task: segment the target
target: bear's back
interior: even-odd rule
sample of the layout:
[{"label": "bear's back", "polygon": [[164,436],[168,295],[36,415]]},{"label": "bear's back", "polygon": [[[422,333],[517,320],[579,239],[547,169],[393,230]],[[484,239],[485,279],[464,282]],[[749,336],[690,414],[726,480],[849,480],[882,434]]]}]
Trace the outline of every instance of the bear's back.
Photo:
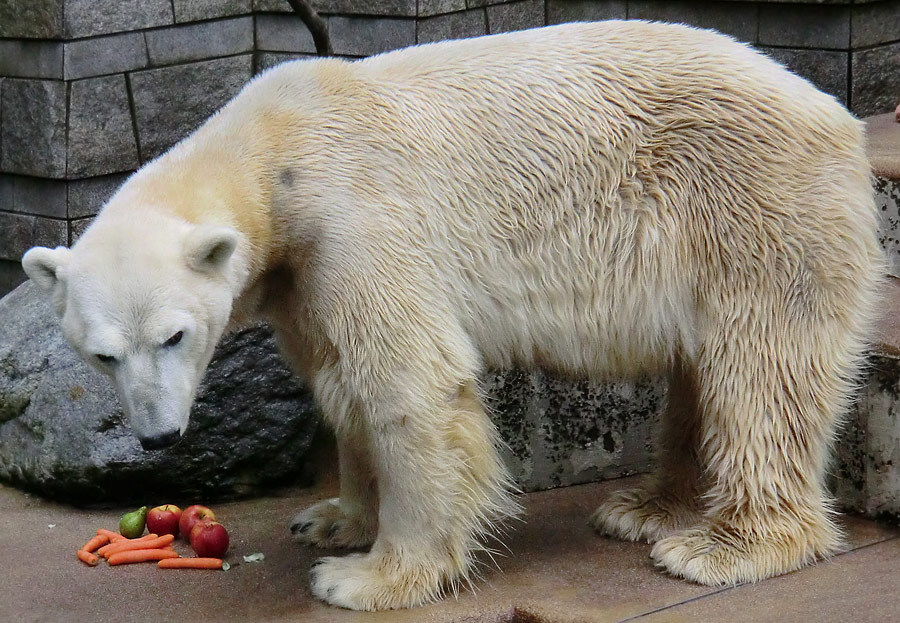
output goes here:
[{"label": "bear's back", "polygon": [[788,265],[799,249],[807,264],[828,263],[829,248],[851,240],[867,253],[873,225],[859,124],[840,104],[762,55],[720,34],[679,26],[630,21],[569,25],[416,47],[349,63],[334,60],[294,63],[269,73],[270,86],[294,83],[306,91],[298,103],[315,129],[314,156],[304,162],[307,180],[319,166],[332,202],[303,210],[321,210],[317,221],[335,225],[335,255],[427,255],[438,299],[453,309],[488,361],[501,364],[540,361],[576,370],[622,368],[635,361],[664,360],[673,341],[688,342],[699,296],[718,297],[718,288],[757,272],[793,278],[808,266]]}]

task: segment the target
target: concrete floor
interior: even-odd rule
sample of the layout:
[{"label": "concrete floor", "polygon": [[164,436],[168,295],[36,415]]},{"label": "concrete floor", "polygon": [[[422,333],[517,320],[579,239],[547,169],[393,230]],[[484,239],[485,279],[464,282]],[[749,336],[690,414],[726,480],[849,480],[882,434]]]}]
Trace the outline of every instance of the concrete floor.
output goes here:
[{"label": "concrete floor", "polygon": [[[621,542],[598,537],[585,524],[592,509],[612,490],[634,484],[634,478],[525,495],[527,519],[505,540],[512,553],[500,562],[503,572],[490,568],[476,590],[420,609],[369,614],[346,611],[327,606],[311,598],[307,581],[308,566],[321,553],[291,540],[288,525],[295,511],[334,493],[331,482],[316,489],[289,491],[278,497],[214,505],[218,518],[229,528],[233,545],[227,557],[235,565],[229,572],[162,571],[153,564],[90,568],[77,561],[75,552],[100,526],[114,530],[124,509],[92,511],[57,505],[0,485],[0,622],[111,622],[178,621],[346,623],[368,622],[429,623],[540,623],[704,621],[754,622],[789,621],[871,622],[900,621],[900,528],[846,516],[843,521],[849,533],[850,551],[813,567],[758,584],[716,590],[669,577],[655,569],[648,556],[650,545]],[[241,556],[256,552],[266,554],[263,562],[245,563]],[[176,546],[187,555],[187,545],[177,541]]]}]

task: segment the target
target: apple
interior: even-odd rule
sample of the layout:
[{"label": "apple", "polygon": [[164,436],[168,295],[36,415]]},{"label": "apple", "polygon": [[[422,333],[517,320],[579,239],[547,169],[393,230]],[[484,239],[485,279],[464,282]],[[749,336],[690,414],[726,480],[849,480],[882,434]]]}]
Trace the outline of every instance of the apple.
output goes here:
[{"label": "apple", "polygon": [[201,520],[194,525],[190,533],[190,544],[198,557],[208,557],[219,558],[223,557],[229,546],[229,536],[225,528],[218,522],[211,520]]},{"label": "apple", "polygon": [[197,522],[204,520],[215,521],[216,518],[212,510],[202,505],[191,505],[184,510],[179,521],[179,529],[180,533],[185,539],[189,539],[192,529]]},{"label": "apple", "polygon": [[154,533],[160,536],[167,534],[177,535],[179,531],[179,524],[182,514],[182,510],[177,506],[170,504],[167,504],[153,508],[149,511],[146,522],[149,533]]}]

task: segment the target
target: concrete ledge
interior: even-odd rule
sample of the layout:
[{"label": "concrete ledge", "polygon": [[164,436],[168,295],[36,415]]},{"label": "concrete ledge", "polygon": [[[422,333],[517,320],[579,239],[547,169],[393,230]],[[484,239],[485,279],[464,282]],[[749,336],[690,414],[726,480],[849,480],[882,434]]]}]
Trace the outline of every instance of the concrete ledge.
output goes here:
[{"label": "concrete ledge", "polygon": [[866,120],[868,145],[867,150],[875,179],[874,183],[876,200],[879,211],[879,236],[881,244],[885,251],[890,273],[900,278],[900,123],[895,122],[894,113],[872,117]]},{"label": "concrete ledge", "polygon": [[[900,517],[900,280],[892,276],[886,285],[881,305],[882,313],[878,323],[868,372],[855,404],[841,432],[836,451],[834,491],[844,508],[875,517]],[[876,196],[880,207],[882,243],[886,251],[891,272],[896,275],[900,274],[900,222],[900,125],[891,113],[867,119],[868,153],[876,179]]]},{"label": "concrete ledge", "polygon": [[867,151],[873,172],[876,176],[900,181],[900,124],[895,119],[895,113],[888,113],[866,118],[867,129]]}]

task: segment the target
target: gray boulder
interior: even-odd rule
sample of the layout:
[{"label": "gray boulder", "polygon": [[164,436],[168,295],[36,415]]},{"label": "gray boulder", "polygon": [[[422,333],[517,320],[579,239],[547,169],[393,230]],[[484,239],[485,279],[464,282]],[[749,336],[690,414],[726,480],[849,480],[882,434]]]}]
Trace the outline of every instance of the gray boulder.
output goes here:
[{"label": "gray boulder", "polygon": [[126,423],[114,388],[104,376],[87,366],[66,343],[45,297],[28,281],[0,301],[0,481],[79,505],[132,502],[151,503],[207,501],[255,494],[267,488],[302,480],[308,473],[304,460],[318,426],[318,416],[311,396],[281,361],[269,330],[257,327],[231,336],[221,343],[199,390],[187,433],[178,445],[164,450],[144,452]]}]

